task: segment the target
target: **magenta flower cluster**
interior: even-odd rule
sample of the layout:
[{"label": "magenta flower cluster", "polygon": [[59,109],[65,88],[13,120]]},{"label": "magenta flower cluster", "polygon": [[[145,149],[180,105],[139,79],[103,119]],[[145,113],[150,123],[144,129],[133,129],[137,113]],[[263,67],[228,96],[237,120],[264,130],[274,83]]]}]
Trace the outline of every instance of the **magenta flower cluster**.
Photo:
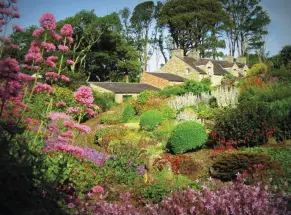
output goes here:
[{"label": "magenta flower cluster", "polygon": [[44,75],[46,76],[46,81],[54,82],[60,80],[64,81],[65,82],[70,82],[70,80],[67,76],[63,75],[60,75],[55,72],[48,72]]},{"label": "magenta flower cluster", "polygon": [[45,29],[48,30],[54,30],[56,27],[56,21],[54,15],[50,13],[44,13],[46,14],[42,15],[39,21],[41,26]]},{"label": "magenta flower cluster", "polygon": [[74,94],[75,101],[82,104],[88,106],[86,107],[90,107],[93,103],[94,99],[92,91],[90,87],[85,86],[81,86]]}]

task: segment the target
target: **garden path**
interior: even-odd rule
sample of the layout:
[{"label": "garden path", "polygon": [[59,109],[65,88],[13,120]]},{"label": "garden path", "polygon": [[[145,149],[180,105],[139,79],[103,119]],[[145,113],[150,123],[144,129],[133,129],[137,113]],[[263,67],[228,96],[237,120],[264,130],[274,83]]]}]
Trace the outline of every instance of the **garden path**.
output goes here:
[{"label": "garden path", "polygon": [[73,144],[75,145],[82,146],[88,146],[92,147],[94,145],[95,135],[97,127],[100,123],[101,117],[102,114],[99,114],[98,116],[91,119],[90,119],[81,125],[85,125],[91,128],[91,132],[88,134],[81,133],[76,139]]}]

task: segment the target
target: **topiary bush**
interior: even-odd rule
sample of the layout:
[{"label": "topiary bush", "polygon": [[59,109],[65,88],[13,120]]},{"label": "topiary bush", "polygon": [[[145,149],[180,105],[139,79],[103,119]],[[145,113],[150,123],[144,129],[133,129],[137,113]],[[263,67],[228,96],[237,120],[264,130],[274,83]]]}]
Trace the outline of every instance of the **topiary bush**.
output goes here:
[{"label": "topiary bush", "polygon": [[125,123],[132,119],[135,115],[136,113],[134,109],[131,105],[126,105],[123,110],[122,115],[122,117],[121,122]]},{"label": "topiary bush", "polygon": [[237,173],[242,173],[243,171],[256,164],[261,164],[265,166],[271,166],[271,157],[268,155],[261,153],[238,152],[230,152],[232,153],[228,153],[222,154],[218,156],[210,169],[210,173],[212,177],[217,178],[223,181],[229,181],[237,178],[236,177]]},{"label": "topiary bush", "polygon": [[164,118],[163,113],[157,110],[151,110],[144,112],[141,117],[140,121],[140,125],[141,129],[145,130],[150,131],[154,130],[159,124],[161,124]]},{"label": "topiary bush", "polygon": [[205,128],[200,124],[196,122],[191,121],[187,121],[177,125],[173,130],[166,147],[174,154],[181,154],[191,150],[194,150],[201,147],[206,142],[207,138],[207,134]]}]

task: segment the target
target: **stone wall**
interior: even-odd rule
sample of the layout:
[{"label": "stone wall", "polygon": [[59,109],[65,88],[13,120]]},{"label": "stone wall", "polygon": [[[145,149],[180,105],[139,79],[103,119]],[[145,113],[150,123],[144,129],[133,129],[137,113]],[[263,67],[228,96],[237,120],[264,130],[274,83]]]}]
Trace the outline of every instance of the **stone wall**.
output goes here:
[{"label": "stone wall", "polygon": [[170,82],[167,80],[160,78],[149,73],[145,73],[145,71],[142,75],[142,77],[140,83],[148,84],[155,87],[162,89],[170,85]]},{"label": "stone wall", "polygon": [[[199,80],[199,73],[194,69],[186,63],[177,57],[175,56],[173,56],[159,71],[159,72],[164,73],[169,73],[177,75],[187,79],[195,80]],[[187,70],[189,70],[189,74],[187,74]]]}]

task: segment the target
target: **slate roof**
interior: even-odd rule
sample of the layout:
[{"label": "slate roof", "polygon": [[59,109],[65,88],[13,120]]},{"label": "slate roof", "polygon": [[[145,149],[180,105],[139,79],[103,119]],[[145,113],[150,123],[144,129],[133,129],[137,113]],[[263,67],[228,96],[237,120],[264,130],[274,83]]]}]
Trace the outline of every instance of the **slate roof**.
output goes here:
[{"label": "slate roof", "polygon": [[223,68],[229,68],[233,66],[235,64],[226,61],[222,61],[209,59],[199,59],[197,60],[191,57],[185,56],[183,58],[179,58],[182,60],[197,71],[201,74],[207,74],[205,71],[198,67],[199,66],[206,65],[210,60],[214,66],[214,75],[224,75],[229,73]]},{"label": "slate roof", "polygon": [[147,84],[135,83],[129,83],[111,82],[91,82],[89,83],[105,89],[108,90],[109,90],[117,94],[137,94],[147,90],[156,91],[160,91],[160,89]]},{"label": "slate roof", "polygon": [[159,73],[154,72],[150,73],[147,73],[163,79],[174,82],[184,82],[186,79],[180,76],[174,74],[168,73]]}]

